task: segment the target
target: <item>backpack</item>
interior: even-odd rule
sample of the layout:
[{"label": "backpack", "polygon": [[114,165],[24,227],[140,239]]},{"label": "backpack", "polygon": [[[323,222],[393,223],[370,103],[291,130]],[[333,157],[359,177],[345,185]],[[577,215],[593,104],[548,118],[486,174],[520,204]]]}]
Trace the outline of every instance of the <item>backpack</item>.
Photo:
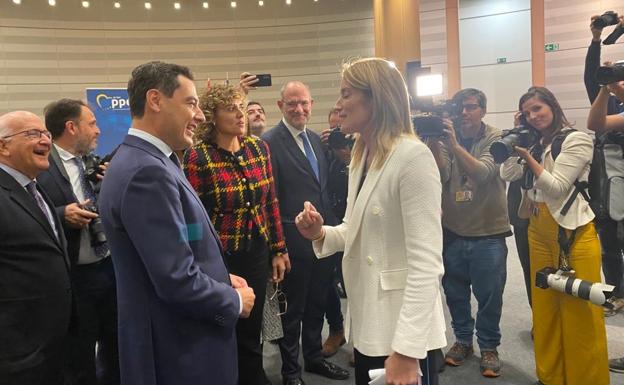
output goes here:
[{"label": "backpack", "polygon": [[599,220],[610,218],[615,221],[620,221],[624,219],[624,133],[618,132],[610,132],[597,137],[595,141],[593,158],[589,176],[589,184],[590,206]]},{"label": "backpack", "polygon": [[[615,221],[622,221],[624,217],[624,133],[618,132],[611,132],[597,136],[594,142],[594,148],[588,181],[582,182],[575,180],[576,191],[569,199],[561,210],[562,215],[565,215],[579,192],[588,202],[597,219],[601,220],[609,218]],[[554,160],[559,155],[563,142],[568,135],[577,130],[569,129],[554,137],[551,146],[551,154]]]}]

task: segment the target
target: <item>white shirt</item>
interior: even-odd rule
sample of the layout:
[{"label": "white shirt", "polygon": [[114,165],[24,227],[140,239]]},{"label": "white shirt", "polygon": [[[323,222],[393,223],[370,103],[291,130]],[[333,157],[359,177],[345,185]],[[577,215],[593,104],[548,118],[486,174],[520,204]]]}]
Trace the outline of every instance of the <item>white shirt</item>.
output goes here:
[{"label": "white shirt", "polygon": [[[305,155],[305,150],[303,140],[300,135],[302,132],[306,132],[306,135],[308,135],[306,126],[303,130],[299,130],[287,123],[285,119],[281,119],[284,124],[288,129],[290,133],[293,137],[298,146],[304,155]],[[318,162],[318,160],[312,148],[312,154],[313,152],[315,158]],[[308,136],[308,140],[309,140],[309,136]],[[311,147],[311,143],[310,141],[310,145]]]},{"label": "white shirt", "polygon": [[[72,187],[72,190],[78,202],[82,202],[87,199],[84,195],[80,178],[80,171],[74,160],[76,156],[62,148],[56,144],[53,144],[59,155],[62,161]],[[84,265],[97,262],[102,258],[98,258],[91,244],[91,238],[88,227],[84,227],[81,229],[79,254],[77,264],[80,265]]]},{"label": "white shirt", "polygon": [[[155,136],[148,133],[140,129],[130,128],[127,135],[138,137],[157,147],[158,150],[168,157],[173,153],[173,150],[163,141]],[[241,314],[243,310],[243,306],[242,297],[240,293],[236,290],[239,300],[239,314]]]}]

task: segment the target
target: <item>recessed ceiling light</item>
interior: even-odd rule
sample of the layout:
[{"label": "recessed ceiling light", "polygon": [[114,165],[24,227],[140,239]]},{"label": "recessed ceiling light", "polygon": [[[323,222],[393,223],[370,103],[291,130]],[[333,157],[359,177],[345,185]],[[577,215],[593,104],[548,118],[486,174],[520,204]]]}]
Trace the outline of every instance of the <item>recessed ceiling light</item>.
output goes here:
[{"label": "recessed ceiling light", "polygon": [[147,8],[148,10],[152,8],[152,6],[150,2],[145,2],[144,7],[145,5],[146,10]]},{"label": "recessed ceiling light", "polygon": [[82,3],[81,3],[83,8],[89,8],[90,4],[89,1],[82,1]]},{"label": "recessed ceiling light", "polygon": [[207,2],[203,2],[202,6],[203,6],[204,9],[208,9],[209,7],[209,3]]},{"label": "recessed ceiling light", "polygon": [[264,1],[263,0],[259,0],[258,3],[259,6],[264,6]]},{"label": "recessed ceiling light", "polygon": [[115,2],[114,5],[115,8],[119,9],[121,6],[120,2]]},{"label": "recessed ceiling light", "polygon": [[289,5],[291,5],[292,1],[290,0],[286,0],[286,4]]},{"label": "recessed ceiling light", "polygon": [[55,6],[56,4],[56,0],[48,0],[48,4],[51,6]]},{"label": "recessed ceiling light", "polygon": [[174,4],[174,8],[177,10],[181,9],[181,4],[179,2],[175,2]]},{"label": "recessed ceiling light", "polygon": [[21,0],[12,0],[13,3],[18,5],[21,4]]},{"label": "recessed ceiling light", "polygon": [[231,5],[232,8],[236,8],[237,6],[237,2],[235,1],[231,1],[230,5]]}]

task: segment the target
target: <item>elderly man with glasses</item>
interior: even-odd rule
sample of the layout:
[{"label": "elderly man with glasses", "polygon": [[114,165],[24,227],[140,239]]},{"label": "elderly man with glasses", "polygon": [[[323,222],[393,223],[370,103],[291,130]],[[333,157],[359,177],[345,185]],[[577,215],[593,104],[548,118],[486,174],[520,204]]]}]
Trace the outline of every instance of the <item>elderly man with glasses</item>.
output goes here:
[{"label": "elderly man with glasses", "polygon": [[318,260],[313,251],[311,242],[301,236],[295,226],[294,219],[299,212],[305,201],[310,201],[323,216],[327,224],[336,224],[336,219],[332,212],[328,191],[329,163],[319,136],[307,127],[311,114],[313,103],[308,86],[298,81],[289,81],[281,89],[281,97],[277,104],[283,116],[282,120],[274,127],[261,136],[271,147],[271,158],[277,194],[279,199],[281,218],[292,267],[290,274],[286,275],[283,285],[283,290],[288,299],[288,307],[282,318],[284,336],[279,342],[282,360],[283,383],[287,385],[304,385],[301,375],[302,369],[298,362],[299,350],[299,341],[301,337],[305,370],[333,379],[343,380],[348,378],[349,372],[336,365],[323,359],[321,333],[328,289],[331,285],[332,273],[335,263],[331,258]]},{"label": "elderly man with glasses", "polygon": [[25,385],[43,384],[58,385],[63,384],[63,343],[69,327],[72,299],[68,260],[61,222],[45,192],[37,185],[36,176],[49,167],[48,156],[51,146],[51,135],[45,128],[40,118],[30,112],[16,111],[0,116],[0,357],[0,383]]}]

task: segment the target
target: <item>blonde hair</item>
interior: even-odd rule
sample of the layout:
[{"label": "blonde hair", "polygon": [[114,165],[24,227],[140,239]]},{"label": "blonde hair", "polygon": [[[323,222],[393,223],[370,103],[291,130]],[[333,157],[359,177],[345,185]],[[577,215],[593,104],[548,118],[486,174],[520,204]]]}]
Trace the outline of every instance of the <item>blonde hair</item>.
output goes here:
[{"label": "blonde hair", "polygon": [[195,142],[204,141],[213,141],[216,136],[215,118],[218,107],[223,107],[233,104],[235,100],[245,101],[245,95],[239,87],[225,84],[218,84],[213,86],[210,86],[203,91],[199,98],[199,106],[206,118],[206,121],[199,125],[195,131],[194,136]]},{"label": "blonde hair", "polygon": [[[409,136],[418,140],[413,130],[410,115],[408,92],[403,77],[395,66],[388,61],[380,58],[362,58],[343,64],[342,73],[342,78],[349,86],[362,91],[371,98],[371,123],[372,131],[369,138],[376,144],[376,153],[371,166],[373,168],[380,168],[387,158],[396,140],[402,136]],[[355,167],[363,160],[365,144],[359,136],[355,143],[352,154],[352,163]]]}]

